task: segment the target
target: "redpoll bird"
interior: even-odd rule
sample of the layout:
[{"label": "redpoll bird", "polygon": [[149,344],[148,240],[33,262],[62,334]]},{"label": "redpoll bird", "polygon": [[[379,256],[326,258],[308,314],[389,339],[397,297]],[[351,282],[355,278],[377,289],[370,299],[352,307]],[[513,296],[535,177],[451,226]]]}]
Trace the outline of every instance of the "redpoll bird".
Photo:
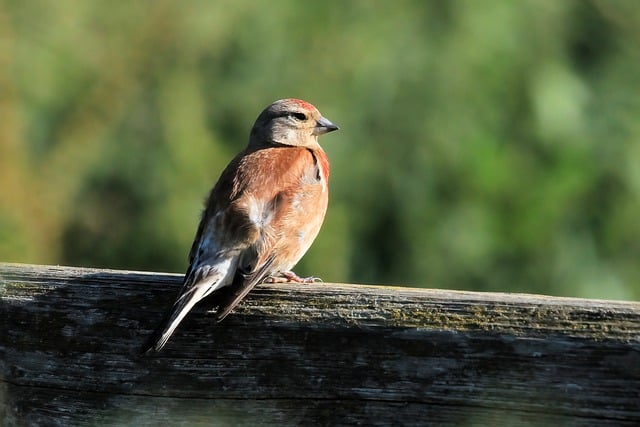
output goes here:
[{"label": "redpoll bird", "polygon": [[229,163],[209,195],[189,256],[190,261],[179,296],[154,336],[149,351],[162,349],[179,324],[196,303],[212,293],[218,293],[222,298],[214,317],[218,322],[224,319],[255,285],[265,280],[307,282],[314,278],[301,278],[290,271],[306,252],[318,234],[326,212],[328,201],[329,162],[325,153],[318,143],[318,136],[339,129],[309,103],[296,99],[282,99],[268,106],[258,117],[251,131],[248,146]]}]

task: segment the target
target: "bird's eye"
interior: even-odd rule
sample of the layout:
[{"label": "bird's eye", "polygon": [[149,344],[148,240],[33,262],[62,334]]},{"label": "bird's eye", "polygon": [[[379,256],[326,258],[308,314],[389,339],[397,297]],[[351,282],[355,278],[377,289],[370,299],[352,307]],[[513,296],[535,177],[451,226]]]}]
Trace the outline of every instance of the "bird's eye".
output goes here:
[{"label": "bird's eye", "polygon": [[307,118],[306,114],[302,113],[291,113],[291,116],[298,120],[303,121],[307,120]]}]

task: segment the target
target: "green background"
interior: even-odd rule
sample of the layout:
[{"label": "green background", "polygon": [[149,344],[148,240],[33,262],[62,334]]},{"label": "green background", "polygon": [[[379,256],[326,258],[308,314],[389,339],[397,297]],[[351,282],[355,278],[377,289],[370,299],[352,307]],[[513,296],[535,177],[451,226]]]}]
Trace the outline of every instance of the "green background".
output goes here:
[{"label": "green background", "polygon": [[332,163],[330,208],[319,238],[295,271],[329,281],[391,284],[443,288],[525,292],[618,299],[640,299],[640,2],[607,0],[331,1],[164,1],[108,2],[73,0],[43,1],[0,1],[0,260],[183,272],[204,197],[228,161],[245,146],[250,128],[258,113],[274,99],[297,96],[313,103],[342,129],[321,139]]}]

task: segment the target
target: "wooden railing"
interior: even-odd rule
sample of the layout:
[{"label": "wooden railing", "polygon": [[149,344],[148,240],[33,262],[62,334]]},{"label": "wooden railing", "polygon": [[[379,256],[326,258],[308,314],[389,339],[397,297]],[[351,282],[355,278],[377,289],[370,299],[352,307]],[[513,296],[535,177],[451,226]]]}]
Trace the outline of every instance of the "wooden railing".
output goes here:
[{"label": "wooden railing", "polygon": [[181,275],[29,265],[0,264],[0,416],[6,425],[343,425],[640,425],[640,303],[604,301],[515,294],[483,293],[335,284],[295,284],[259,285],[220,325],[213,322],[205,299],[185,320],[162,352],[149,356],[141,355],[141,348],[175,298],[181,283]]}]

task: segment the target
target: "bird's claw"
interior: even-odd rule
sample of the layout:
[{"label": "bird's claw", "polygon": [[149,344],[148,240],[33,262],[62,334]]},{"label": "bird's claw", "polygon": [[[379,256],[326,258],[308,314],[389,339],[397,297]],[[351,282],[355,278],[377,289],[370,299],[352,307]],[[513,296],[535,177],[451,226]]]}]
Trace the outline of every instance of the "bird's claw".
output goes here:
[{"label": "bird's claw", "polygon": [[279,273],[276,275],[268,276],[264,279],[263,283],[284,283],[288,282],[309,284],[314,283],[322,282],[322,279],[313,276],[307,277],[301,277],[291,271],[284,271]]}]

